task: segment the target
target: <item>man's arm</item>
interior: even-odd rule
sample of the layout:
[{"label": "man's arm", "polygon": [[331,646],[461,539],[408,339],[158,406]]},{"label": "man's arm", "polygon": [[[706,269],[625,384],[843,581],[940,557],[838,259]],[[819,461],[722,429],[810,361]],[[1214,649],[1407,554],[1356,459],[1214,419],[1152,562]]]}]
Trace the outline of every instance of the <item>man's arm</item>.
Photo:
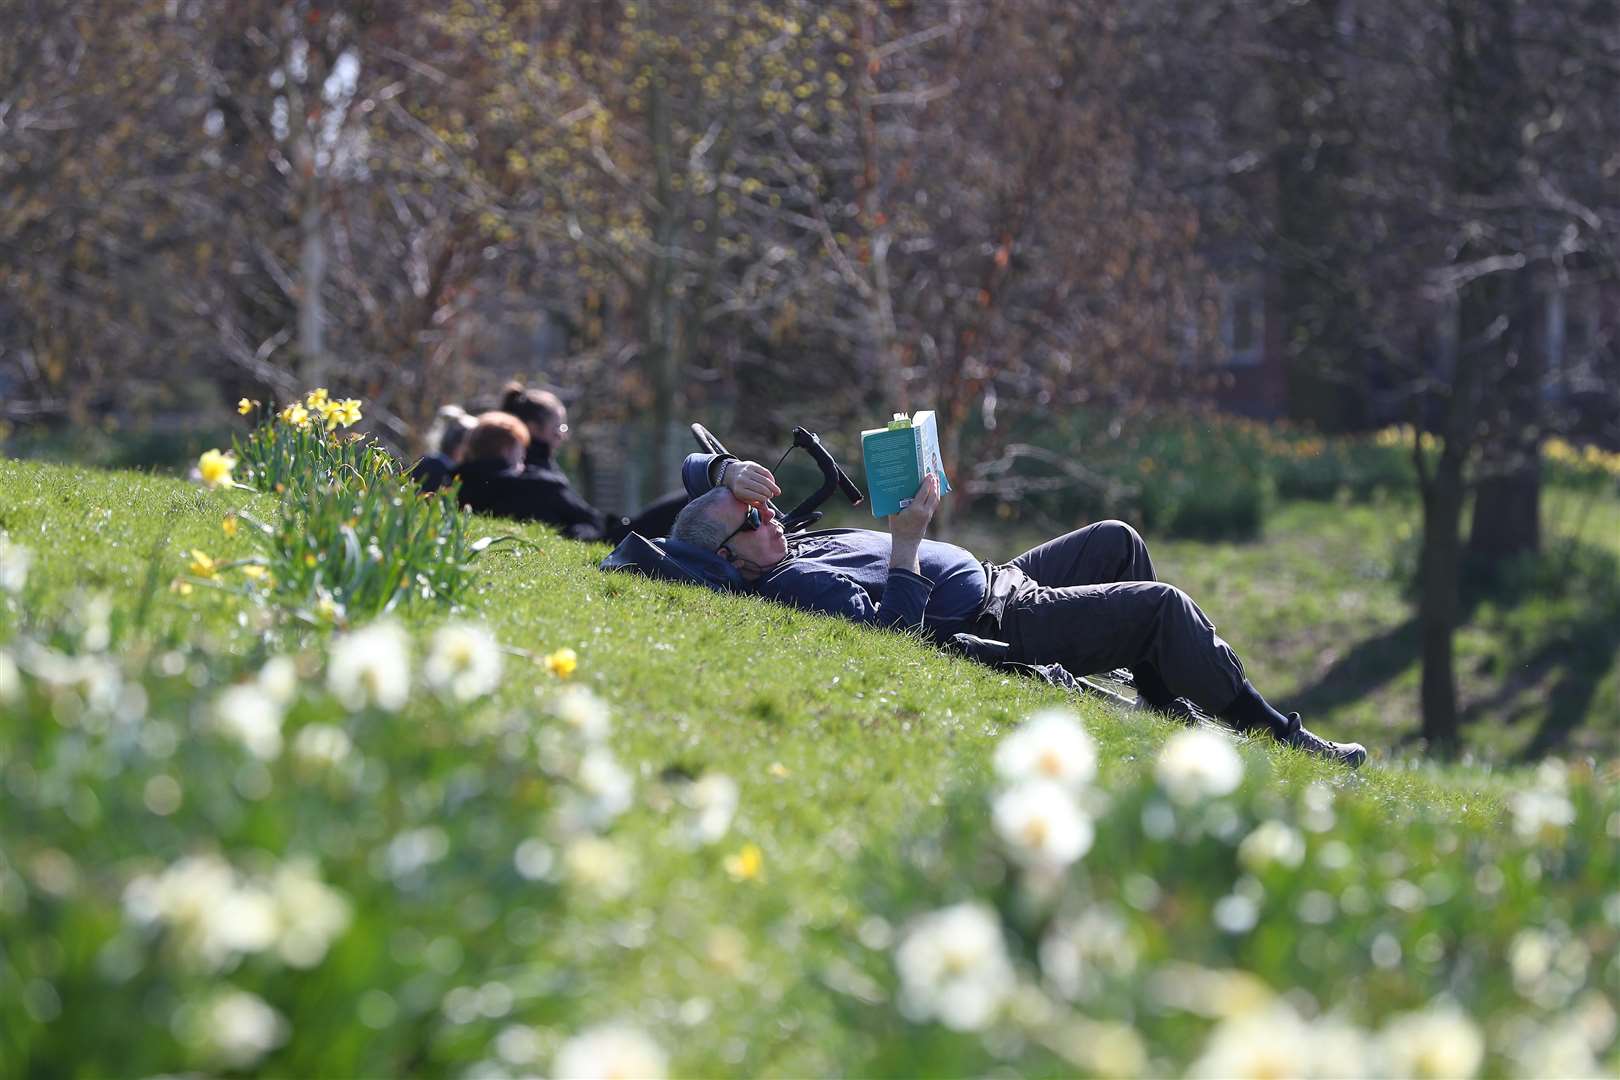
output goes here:
[{"label": "man's arm", "polygon": [[921,541],[934,513],[937,509],[940,497],[937,477],[930,472],[924,479],[916,495],[905,509],[889,517],[891,538],[890,571],[903,570],[915,575],[920,574],[918,555]]},{"label": "man's arm", "polygon": [[756,462],[739,460],[729,455],[694,453],[685,458],[682,469],[683,484],[689,496],[695,498],[722,484],[740,501],[757,504],[776,497],[781,493],[770,470]]}]

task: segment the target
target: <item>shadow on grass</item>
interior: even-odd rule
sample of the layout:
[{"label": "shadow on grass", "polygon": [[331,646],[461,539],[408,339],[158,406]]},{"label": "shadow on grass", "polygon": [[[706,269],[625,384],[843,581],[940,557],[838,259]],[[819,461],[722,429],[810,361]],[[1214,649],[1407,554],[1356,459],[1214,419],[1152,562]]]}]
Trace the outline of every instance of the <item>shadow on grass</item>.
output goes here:
[{"label": "shadow on grass", "polygon": [[1418,662],[1419,642],[1417,618],[1413,616],[1399,624],[1358,643],[1328,668],[1317,681],[1286,698],[1287,708],[1297,710],[1307,717],[1354,703],[1395,678]]},{"label": "shadow on grass", "polygon": [[[1563,547],[1546,555],[1494,566],[1470,566],[1464,571],[1459,624],[1468,625],[1487,602],[1497,613],[1490,618],[1494,635],[1523,643],[1500,658],[1511,667],[1491,692],[1465,705],[1458,718],[1464,727],[1491,721],[1514,726],[1536,716],[1537,728],[1518,753],[1519,760],[1531,761],[1561,751],[1590,718],[1593,701],[1601,684],[1620,659],[1620,562],[1611,552],[1585,544]],[[1308,716],[1349,705],[1374,692],[1420,662],[1420,629],[1415,613],[1401,623],[1356,644],[1313,683],[1288,697],[1288,706]]]},{"label": "shadow on grass", "polygon": [[1533,761],[1565,748],[1572,734],[1588,720],[1594,695],[1620,654],[1620,604],[1595,605],[1578,620],[1562,626],[1560,634],[1538,646],[1492,694],[1473,703],[1462,714],[1463,725],[1475,723],[1494,713],[1513,709],[1505,718],[1507,723],[1519,723],[1542,702],[1534,700],[1519,703],[1520,698],[1553,679],[1543,698],[1545,706],[1539,724],[1518,755],[1520,761]]}]

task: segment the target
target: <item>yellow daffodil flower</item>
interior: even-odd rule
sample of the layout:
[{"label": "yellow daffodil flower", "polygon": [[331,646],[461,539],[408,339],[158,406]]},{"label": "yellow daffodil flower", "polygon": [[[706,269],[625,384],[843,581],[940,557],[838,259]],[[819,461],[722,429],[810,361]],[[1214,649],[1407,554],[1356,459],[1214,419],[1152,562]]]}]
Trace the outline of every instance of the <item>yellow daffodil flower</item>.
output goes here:
[{"label": "yellow daffodil flower", "polygon": [[198,462],[198,469],[201,480],[206,486],[213,488],[232,482],[232,473],[236,465],[236,459],[232,454],[215,449],[210,449],[201,455]]},{"label": "yellow daffodil flower", "polygon": [[544,657],[544,665],[548,671],[559,678],[566,679],[570,677],[577,668],[578,660],[576,652],[571,648],[564,647]]},{"label": "yellow daffodil flower", "polygon": [[754,881],[761,877],[763,866],[763,855],[761,850],[756,844],[748,843],[736,852],[727,856],[724,861],[724,868],[729,876],[738,881]]},{"label": "yellow daffodil flower", "polygon": [[328,417],[329,421],[335,419],[336,423],[346,428],[361,420],[361,402],[357,399],[349,398],[337,403]]},{"label": "yellow daffodil flower", "polygon": [[258,400],[254,400],[243,397],[237,404],[237,412],[241,415],[247,415],[261,404]]},{"label": "yellow daffodil flower", "polygon": [[302,405],[295,403],[283,409],[279,415],[281,420],[291,426],[299,428],[307,427],[310,421],[308,410]]},{"label": "yellow daffodil flower", "polygon": [[213,578],[217,573],[217,563],[209,556],[200,550],[191,549],[192,560],[188,567],[189,572],[196,577],[205,578]]},{"label": "yellow daffodil flower", "polygon": [[239,526],[238,518],[234,515],[227,515],[222,521],[221,525],[223,533],[228,537],[233,538],[238,534]]},{"label": "yellow daffodil flower", "polygon": [[329,394],[327,388],[319,387],[306,394],[306,403],[309,409],[320,411],[329,400]]}]

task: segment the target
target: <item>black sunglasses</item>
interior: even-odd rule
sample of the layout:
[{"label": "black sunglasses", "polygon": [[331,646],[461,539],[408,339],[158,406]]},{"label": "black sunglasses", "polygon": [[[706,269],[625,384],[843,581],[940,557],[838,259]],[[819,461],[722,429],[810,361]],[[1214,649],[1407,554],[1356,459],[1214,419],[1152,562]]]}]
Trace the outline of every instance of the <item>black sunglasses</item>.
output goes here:
[{"label": "black sunglasses", "polygon": [[759,508],[754,505],[748,505],[742,523],[724,538],[716,549],[717,553],[726,547],[730,540],[740,532],[745,531],[754,531],[761,527],[762,519]]}]

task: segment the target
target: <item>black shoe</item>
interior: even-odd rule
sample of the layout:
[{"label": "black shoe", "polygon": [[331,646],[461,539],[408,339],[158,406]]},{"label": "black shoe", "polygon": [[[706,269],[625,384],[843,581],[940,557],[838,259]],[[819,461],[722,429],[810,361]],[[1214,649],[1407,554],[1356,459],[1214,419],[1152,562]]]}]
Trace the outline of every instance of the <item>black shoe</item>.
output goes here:
[{"label": "black shoe", "polygon": [[1289,713],[1289,719],[1294,722],[1293,731],[1282,739],[1285,744],[1314,755],[1334,760],[1352,769],[1359,768],[1367,758],[1367,750],[1360,743],[1338,743],[1322,738],[1303,726],[1297,713]]}]

